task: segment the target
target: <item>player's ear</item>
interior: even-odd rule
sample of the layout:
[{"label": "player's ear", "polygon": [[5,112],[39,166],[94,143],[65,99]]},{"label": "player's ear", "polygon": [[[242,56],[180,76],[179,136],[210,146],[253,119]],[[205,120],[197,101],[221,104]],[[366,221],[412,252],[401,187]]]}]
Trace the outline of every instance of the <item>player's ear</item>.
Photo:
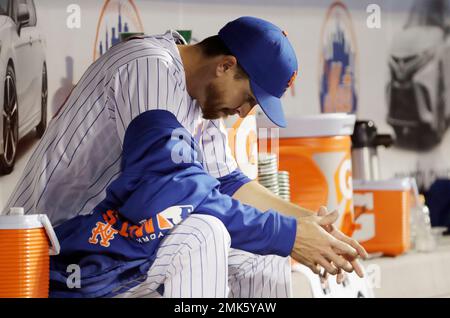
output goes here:
[{"label": "player's ear", "polygon": [[230,72],[232,68],[236,65],[237,65],[237,60],[234,56],[230,55],[225,55],[220,57],[220,59],[216,69],[216,76],[220,77],[221,76],[225,74],[226,72]]}]

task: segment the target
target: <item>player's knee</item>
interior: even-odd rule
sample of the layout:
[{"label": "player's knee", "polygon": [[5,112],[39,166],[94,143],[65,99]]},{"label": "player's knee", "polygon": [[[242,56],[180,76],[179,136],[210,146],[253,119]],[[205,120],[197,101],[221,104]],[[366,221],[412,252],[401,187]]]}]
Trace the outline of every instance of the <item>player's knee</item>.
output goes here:
[{"label": "player's knee", "polygon": [[226,249],[230,248],[231,243],[231,239],[228,231],[223,223],[217,218],[213,216],[207,215],[195,214],[191,217],[195,218],[199,226],[195,228],[203,233],[202,237],[205,244],[210,244],[214,241],[217,245],[220,241]]}]

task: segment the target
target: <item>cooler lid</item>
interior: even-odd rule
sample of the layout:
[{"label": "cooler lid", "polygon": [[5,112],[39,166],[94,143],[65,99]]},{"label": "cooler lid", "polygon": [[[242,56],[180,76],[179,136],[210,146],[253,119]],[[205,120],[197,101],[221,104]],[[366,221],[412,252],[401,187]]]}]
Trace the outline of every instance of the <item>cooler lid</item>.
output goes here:
[{"label": "cooler lid", "polygon": [[[279,129],[280,138],[317,137],[346,136],[351,136],[353,133],[356,117],[354,114],[340,113],[334,113],[332,114],[324,114],[295,117],[291,117],[287,118],[287,127]],[[258,128],[278,128],[273,124],[264,116],[257,116],[257,124]]]},{"label": "cooler lid", "polygon": [[392,178],[394,179],[380,180],[370,180],[372,181],[364,180],[353,180],[353,189],[356,190],[370,191],[373,190],[397,191],[407,191],[411,190],[411,178]]},{"label": "cooler lid", "polygon": [[25,229],[42,228],[44,227],[41,219],[40,215],[36,214],[32,215],[24,215],[24,211],[23,208],[10,208],[10,215],[0,215],[0,230],[11,229]]}]

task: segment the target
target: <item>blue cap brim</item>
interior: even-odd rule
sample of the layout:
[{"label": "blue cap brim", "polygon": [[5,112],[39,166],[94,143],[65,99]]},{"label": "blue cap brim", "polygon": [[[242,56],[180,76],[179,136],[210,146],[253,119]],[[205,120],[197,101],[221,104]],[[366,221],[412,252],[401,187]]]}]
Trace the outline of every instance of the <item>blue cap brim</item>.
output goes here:
[{"label": "blue cap brim", "polygon": [[250,86],[252,91],[256,98],[258,103],[268,118],[276,125],[280,127],[285,128],[286,126],[286,122],[280,98],[277,97],[270,94],[265,91],[254,82],[250,79]]}]

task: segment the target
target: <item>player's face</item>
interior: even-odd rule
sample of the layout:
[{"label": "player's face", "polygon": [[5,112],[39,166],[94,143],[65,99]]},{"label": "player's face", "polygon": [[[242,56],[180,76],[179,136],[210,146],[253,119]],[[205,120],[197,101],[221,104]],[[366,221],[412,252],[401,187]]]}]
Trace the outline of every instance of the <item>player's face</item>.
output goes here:
[{"label": "player's face", "polygon": [[202,106],[203,117],[206,119],[213,119],[224,118],[228,116],[237,114],[242,118],[246,116],[257,103],[256,99],[251,90],[248,78],[244,78],[236,76],[237,68],[223,76],[215,78],[206,88],[205,100]]}]

